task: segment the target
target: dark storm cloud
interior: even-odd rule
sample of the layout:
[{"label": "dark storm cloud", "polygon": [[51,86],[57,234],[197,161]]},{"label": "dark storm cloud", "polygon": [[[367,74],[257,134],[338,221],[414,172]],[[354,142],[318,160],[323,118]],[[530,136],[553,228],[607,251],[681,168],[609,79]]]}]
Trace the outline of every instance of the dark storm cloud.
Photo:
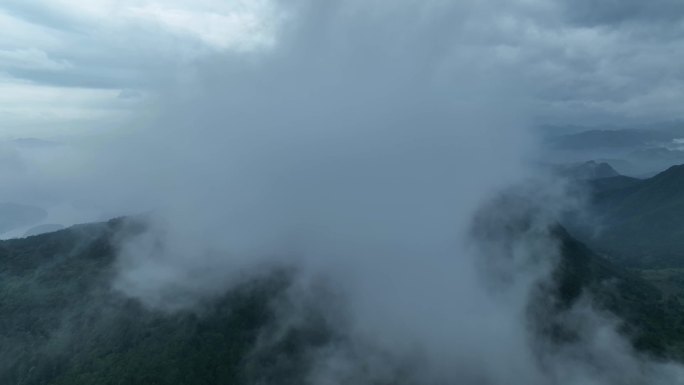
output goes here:
[{"label": "dark storm cloud", "polygon": [[684,16],[684,3],[679,1],[661,0],[651,2],[631,1],[574,1],[565,0],[556,2],[559,12],[554,20],[545,31],[546,48],[538,52],[530,66],[535,69],[535,79],[531,81],[532,87],[538,86],[539,117],[563,124],[617,125],[641,122],[683,119],[684,115],[677,106],[684,102],[684,73],[678,63],[684,59],[684,27],[681,22]]},{"label": "dark storm cloud", "polygon": [[[677,0],[638,1],[634,0],[615,1],[565,0],[468,2],[466,11],[453,12],[448,1],[438,5],[423,5],[412,17],[419,21],[428,8],[439,7],[444,14],[432,21],[442,30],[421,46],[414,46],[416,56],[425,60],[451,44],[453,36],[469,32],[470,41],[472,66],[484,66],[496,62],[499,70],[504,66],[517,72],[535,97],[535,114],[540,122],[589,124],[637,122],[682,119],[684,114],[679,106],[684,103],[684,76],[680,64],[684,59],[683,28],[684,3]],[[184,62],[192,62],[217,49],[187,33],[189,26],[183,26],[170,34],[162,28],[164,17],[171,15],[173,23],[180,20],[178,14],[159,14],[150,19],[140,18],[140,11],[120,13],[130,19],[89,19],[97,7],[80,12],[78,2],[63,0],[59,3],[41,2],[29,4],[13,0],[0,5],[6,14],[52,32],[63,44],[45,44],[37,37],[35,48],[46,53],[49,57],[67,61],[72,67],[58,71],[18,68],[0,58],[0,66],[9,76],[51,86],[135,89],[145,92],[154,92],[158,86],[178,76]],[[167,5],[149,1],[120,3],[132,9],[151,4],[153,14]],[[389,10],[372,3],[367,6],[379,13],[396,13],[400,17],[401,10]],[[335,22],[328,17],[334,11],[320,10],[318,23]],[[370,58],[379,51],[368,42],[352,42],[364,46]],[[222,3],[207,1],[197,7],[217,7]],[[170,9],[185,4],[179,0],[168,3]],[[468,14],[480,16],[477,20],[463,18]],[[383,26],[365,26],[368,32]],[[323,37],[311,35],[312,42]],[[275,41],[279,40],[279,32],[274,32]],[[326,7],[334,9],[334,1]]]},{"label": "dark storm cloud", "polygon": [[684,18],[684,2],[677,0],[654,0],[650,1],[632,0],[563,0],[563,6],[570,20],[574,23],[586,26],[623,26],[627,24],[671,24],[679,22]]}]

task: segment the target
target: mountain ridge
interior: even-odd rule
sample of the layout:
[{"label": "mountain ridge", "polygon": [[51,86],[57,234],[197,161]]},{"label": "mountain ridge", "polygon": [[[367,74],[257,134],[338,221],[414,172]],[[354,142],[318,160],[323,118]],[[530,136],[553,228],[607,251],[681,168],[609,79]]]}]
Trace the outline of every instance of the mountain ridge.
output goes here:
[{"label": "mountain ridge", "polygon": [[650,178],[645,179],[627,178],[611,178],[594,180],[589,183],[590,196],[591,200],[589,209],[595,218],[595,222],[578,223],[571,220],[567,224],[573,233],[595,250],[632,267],[680,267],[684,265],[684,165],[675,165]]}]

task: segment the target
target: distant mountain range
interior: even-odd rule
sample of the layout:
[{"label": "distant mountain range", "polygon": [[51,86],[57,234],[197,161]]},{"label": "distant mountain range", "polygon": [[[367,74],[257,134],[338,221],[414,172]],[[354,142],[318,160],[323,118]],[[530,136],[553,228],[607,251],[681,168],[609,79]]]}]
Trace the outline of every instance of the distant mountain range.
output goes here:
[{"label": "distant mountain range", "polygon": [[675,123],[661,124],[639,128],[615,129],[592,129],[558,135],[547,135],[545,143],[545,159],[557,162],[579,162],[588,158],[607,163],[621,174],[639,177],[651,176],[659,171],[676,164],[684,163],[684,122],[673,122]]},{"label": "distant mountain range", "polygon": [[46,210],[36,206],[14,203],[5,202],[0,204],[0,239],[8,239],[20,237],[27,237],[60,230],[65,227],[61,224],[49,222],[50,218],[50,213]]},{"label": "distant mountain range", "polygon": [[550,144],[556,148],[568,150],[580,150],[614,148],[640,148],[662,143],[670,143],[677,139],[684,138],[684,123],[678,123],[646,128],[618,129],[592,129],[580,132],[550,137],[548,140]]},{"label": "distant mountain range", "polygon": [[38,207],[27,205],[12,203],[0,203],[0,236],[2,234],[22,227],[31,226],[38,223],[47,217],[47,212],[43,209]]},{"label": "distant mountain range", "polygon": [[33,236],[57,231],[61,230],[65,228],[62,224],[43,224],[32,227],[25,231],[24,236],[25,237]]},{"label": "distant mountain range", "polygon": [[620,175],[611,165],[606,162],[599,162],[591,160],[587,162],[564,165],[559,165],[554,167],[554,171],[561,176],[573,179],[584,180],[590,180],[602,178],[608,178],[618,176]]},{"label": "distant mountain range", "polygon": [[684,165],[672,167],[650,178],[640,179],[621,176],[595,179],[589,183],[591,194],[591,209],[597,220],[590,223],[584,222],[572,225],[573,232],[577,234],[594,249],[627,266],[659,268],[684,267]]}]

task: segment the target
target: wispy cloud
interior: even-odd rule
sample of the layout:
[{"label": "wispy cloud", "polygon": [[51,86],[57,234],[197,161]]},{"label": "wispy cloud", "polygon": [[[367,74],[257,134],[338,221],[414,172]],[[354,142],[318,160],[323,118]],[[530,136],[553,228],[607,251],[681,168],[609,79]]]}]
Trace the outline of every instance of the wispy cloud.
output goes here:
[{"label": "wispy cloud", "polygon": [[[4,105],[3,135],[15,136],[63,134],[62,125],[80,127],[91,126],[94,131],[112,125],[111,117],[121,115],[122,102],[113,99],[109,108],[98,95],[95,99],[81,98],[89,88],[91,94],[108,95],[115,89],[117,93],[130,94],[134,89],[139,95],[150,94],[158,83],[172,81],[179,76],[178,67],[213,52],[265,49],[274,44],[279,17],[274,6],[266,1],[233,2],[211,1],[196,2],[114,1],[100,0],[86,3],[61,0],[30,3],[10,1],[0,4],[0,27],[4,32],[0,39],[0,85],[5,95],[13,95],[11,105]],[[49,96],[55,102],[48,108],[41,100]],[[136,103],[128,103],[129,112],[135,111]]]}]

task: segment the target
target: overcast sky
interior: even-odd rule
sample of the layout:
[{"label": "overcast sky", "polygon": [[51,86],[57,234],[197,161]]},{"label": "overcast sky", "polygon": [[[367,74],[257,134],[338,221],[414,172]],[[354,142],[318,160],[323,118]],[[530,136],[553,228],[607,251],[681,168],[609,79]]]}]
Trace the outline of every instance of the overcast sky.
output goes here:
[{"label": "overcast sky", "polygon": [[[235,51],[246,53],[268,50],[278,43],[279,31],[288,24],[288,8],[261,0],[166,0],[94,0],[86,2],[71,0],[2,0],[0,7],[0,137],[42,136],[53,137],[117,126],[165,83],[183,81],[194,61],[216,52]],[[479,48],[481,65],[507,66],[517,71],[532,97],[533,114],[539,123],[596,124],[630,121],[658,121],[682,118],[684,68],[680,65],[684,52],[684,3],[679,0],[655,0],[647,2],[635,0],[513,0],[481,2],[471,17],[463,22],[471,40],[468,44]]]},{"label": "overcast sky", "polygon": [[[538,256],[556,256],[556,244],[544,230],[575,198],[568,200],[557,183],[542,186],[529,181],[529,161],[537,143],[527,126],[535,123],[614,124],[682,118],[683,0],[226,0],[0,0],[0,201],[32,205],[47,210],[45,224],[72,224],[152,211],[148,231],[120,244],[114,288],[151,306],[176,310],[223,292],[265,263],[299,264],[314,277],[327,277],[349,297],[350,333],[359,349],[374,345],[416,363],[415,348],[429,357],[425,371],[438,384],[455,377],[487,384],[622,384],[631,381],[665,384],[681,372],[637,357],[613,331],[611,322],[581,308],[567,323],[583,329],[569,349],[548,351],[528,341],[531,305],[549,270]],[[549,211],[529,222],[527,201],[480,207],[503,189],[522,180],[528,188],[519,193]],[[323,372],[334,376],[348,365],[343,357],[322,355]],[[29,140],[7,142],[4,138],[62,138],[73,136],[87,139],[53,143]],[[486,226],[482,240],[470,239],[473,215]],[[483,282],[483,274],[498,275],[499,263],[506,282]],[[369,357],[353,352],[365,374]],[[22,236],[28,229],[18,228],[6,237]],[[525,223],[522,235],[507,233]],[[315,383],[360,383],[322,379]],[[305,276],[297,286],[310,292]]]},{"label": "overcast sky", "polygon": [[0,99],[0,135],[16,137],[27,136],[56,136],[116,126],[161,84],[177,79],[183,72],[179,68],[208,53],[226,50],[246,51],[269,48],[276,37],[273,30],[276,20],[272,17],[269,5],[259,1],[224,1],[208,0],[194,1],[98,0],[86,2],[69,0],[25,1],[6,0],[0,3]]}]

